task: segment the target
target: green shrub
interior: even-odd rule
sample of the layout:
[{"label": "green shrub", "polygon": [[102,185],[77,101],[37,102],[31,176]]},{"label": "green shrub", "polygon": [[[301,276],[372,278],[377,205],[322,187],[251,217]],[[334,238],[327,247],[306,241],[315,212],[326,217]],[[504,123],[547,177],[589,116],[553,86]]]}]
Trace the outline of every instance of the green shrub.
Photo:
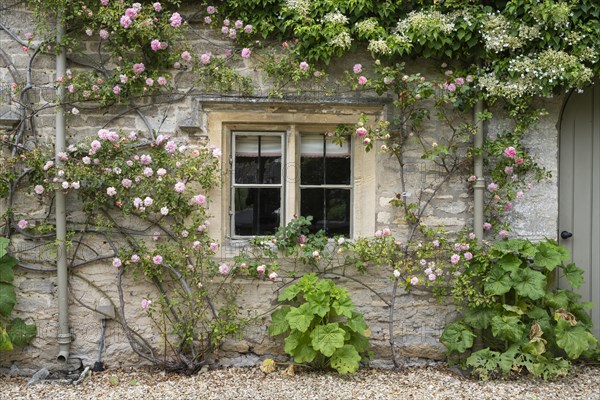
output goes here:
[{"label": "green shrub", "polygon": [[569,259],[568,252],[556,243],[548,240],[536,243],[519,239],[501,241],[481,252],[457,280],[454,289],[455,298],[462,298],[467,309],[462,318],[448,325],[445,329],[440,340],[447,348],[449,354],[460,354],[466,366],[483,379],[499,373],[507,374],[524,368],[534,375],[548,379],[567,374],[572,361],[598,347],[598,341],[590,331],[592,324],[586,309],[590,308],[591,304],[578,301],[580,296],[572,291],[555,287],[554,278],[559,271],[575,289],[583,282],[582,270],[572,263],[565,264]]},{"label": "green shrub", "polygon": [[16,346],[22,346],[31,342],[37,333],[36,326],[32,324],[27,324],[19,318],[10,319],[12,311],[16,303],[16,293],[13,284],[14,276],[13,267],[19,262],[7,253],[6,249],[9,243],[9,239],[0,236],[0,351],[5,350],[11,350]]},{"label": "green shrub", "polygon": [[336,286],[334,282],[328,279],[320,279],[312,273],[304,275],[296,284],[290,286],[280,295],[278,300],[286,304],[271,314],[272,322],[268,330],[271,336],[285,335],[285,352],[294,357],[295,363],[308,363],[318,368],[330,367],[342,374],[358,371],[360,361],[364,358],[368,345],[369,329],[361,313],[357,312],[346,290]]}]

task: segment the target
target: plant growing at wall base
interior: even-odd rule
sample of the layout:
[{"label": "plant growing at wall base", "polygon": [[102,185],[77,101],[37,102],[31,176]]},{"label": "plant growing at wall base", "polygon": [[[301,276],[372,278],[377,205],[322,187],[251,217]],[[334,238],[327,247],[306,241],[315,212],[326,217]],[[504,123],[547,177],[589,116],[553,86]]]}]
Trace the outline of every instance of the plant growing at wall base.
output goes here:
[{"label": "plant growing at wall base", "polygon": [[286,304],[271,314],[272,322],[268,330],[271,336],[285,335],[285,352],[292,356],[297,363],[308,363],[318,368],[331,367],[341,374],[356,372],[359,367],[359,363],[365,356],[368,344],[369,329],[361,313],[357,312],[346,290],[336,286],[334,282],[328,279],[320,279],[312,273],[305,275],[295,284],[286,288],[277,300]]},{"label": "plant growing at wall base", "polygon": [[10,316],[16,303],[16,296],[15,289],[12,283],[14,279],[13,267],[17,264],[17,260],[7,253],[6,249],[9,243],[9,239],[0,236],[0,351],[5,350],[11,350],[16,346],[22,346],[31,342],[36,335],[37,329],[34,324],[26,324],[22,319],[18,318],[11,319]]},{"label": "plant growing at wall base", "polygon": [[[571,361],[598,347],[598,342],[591,332],[591,320],[586,310],[591,304],[579,302],[579,295],[569,290],[555,288],[551,278],[556,273],[562,274],[575,289],[583,282],[582,270],[572,263],[566,264],[569,258],[567,250],[550,240],[534,243],[527,240],[515,239],[497,242],[475,257],[475,261],[455,280],[454,291],[455,299],[464,301],[467,308],[463,318],[448,325],[445,329],[440,340],[447,348],[449,354],[469,355],[463,363],[483,379],[499,374],[504,374],[525,369],[534,375],[549,379],[564,375],[568,372]],[[475,347],[485,347],[476,351]]]}]

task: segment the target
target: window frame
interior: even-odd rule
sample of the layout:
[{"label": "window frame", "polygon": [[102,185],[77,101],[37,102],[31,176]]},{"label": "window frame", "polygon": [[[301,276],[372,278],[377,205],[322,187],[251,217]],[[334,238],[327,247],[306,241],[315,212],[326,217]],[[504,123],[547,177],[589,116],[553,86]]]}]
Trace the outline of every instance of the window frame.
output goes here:
[{"label": "window frame", "polygon": [[[229,217],[229,229],[228,236],[233,239],[247,239],[262,235],[240,235],[236,234],[235,226],[235,192],[236,188],[280,188],[280,227],[285,221],[286,210],[287,208],[286,195],[287,168],[284,167],[287,165],[287,142],[286,138],[288,132],[281,130],[254,130],[256,129],[240,130],[231,130],[230,139],[230,148],[231,150],[230,163],[231,172],[229,186],[230,190],[228,211]],[[235,162],[236,156],[236,136],[253,136],[260,137],[262,136],[281,137],[281,176],[279,184],[266,184],[262,183],[250,184],[244,184],[236,183],[236,166]]]},{"label": "window frame", "polygon": [[354,230],[354,197],[355,187],[354,172],[355,168],[354,163],[354,156],[355,147],[352,143],[352,137],[347,137],[350,156],[350,173],[349,184],[345,185],[336,185],[323,183],[322,185],[303,185],[301,179],[302,135],[323,135],[324,145],[326,142],[326,132],[336,128],[327,125],[321,126],[317,124],[308,129],[302,129],[298,131],[297,138],[296,155],[295,166],[298,178],[296,182],[296,195],[294,207],[297,215],[301,215],[301,207],[302,189],[309,189],[313,188],[318,189],[346,189],[350,190],[350,216],[348,237],[352,238]]},{"label": "window frame", "polygon": [[[181,130],[200,144],[206,146],[216,146],[222,149],[222,160],[220,168],[221,184],[208,193],[210,201],[207,205],[210,213],[208,233],[223,245],[218,254],[222,257],[230,257],[237,254],[248,242],[248,237],[233,238],[230,226],[230,189],[231,131],[258,131],[315,132],[315,126],[319,127],[321,132],[329,127],[334,128],[341,124],[352,126],[356,124],[360,115],[365,115],[374,123],[381,119],[388,117],[386,102],[351,102],[342,104],[336,102],[314,103],[293,103],[264,100],[233,101],[222,98],[203,98],[197,100],[197,128],[193,131]],[[387,218],[388,211],[380,208],[387,205],[387,200],[395,194],[378,187],[377,168],[382,166],[376,151],[364,152],[361,139],[352,134],[353,160],[353,197],[351,238],[357,238],[372,235],[380,218]],[[295,217],[292,205],[296,205],[286,192],[286,202],[289,206],[285,212],[284,221],[290,221]],[[293,135],[287,134],[287,154],[290,160],[295,160],[295,143],[290,139]],[[295,171],[290,169],[286,160],[286,184],[295,184]]]}]

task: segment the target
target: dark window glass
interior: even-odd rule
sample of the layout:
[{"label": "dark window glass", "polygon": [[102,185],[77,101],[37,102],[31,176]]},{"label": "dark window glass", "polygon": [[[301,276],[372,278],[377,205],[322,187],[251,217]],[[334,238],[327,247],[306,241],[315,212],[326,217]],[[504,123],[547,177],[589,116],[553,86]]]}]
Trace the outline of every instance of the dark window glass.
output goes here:
[{"label": "dark window glass", "polygon": [[338,186],[349,186],[351,182],[351,168],[350,143],[346,142],[341,146],[335,144],[326,135],[302,135],[301,140],[300,214],[304,216],[313,216],[313,222],[310,231],[315,232],[322,230],[329,236],[338,235],[350,235],[350,221],[351,187],[343,188]]},{"label": "dark window glass", "polygon": [[351,213],[350,209],[351,193],[350,189],[307,188],[301,190],[301,215],[307,216],[309,215],[313,216],[313,223],[311,227],[311,232],[316,232],[322,229],[328,236],[339,235],[344,235],[348,236],[350,233],[350,217]]},{"label": "dark window glass", "polygon": [[241,136],[236,136],[235,149],[235,183],[240,184],[277,184],[281,183],[281,167],[282,149],[280,136]]},{"label": "dark window glass", "polygon": [[281,193],[281,188],[255,188],[239,187],[234,190],[235,218],[235,234],[240,236],[263,235],[272,235],[280,225],[281,203],[280,205]]}]

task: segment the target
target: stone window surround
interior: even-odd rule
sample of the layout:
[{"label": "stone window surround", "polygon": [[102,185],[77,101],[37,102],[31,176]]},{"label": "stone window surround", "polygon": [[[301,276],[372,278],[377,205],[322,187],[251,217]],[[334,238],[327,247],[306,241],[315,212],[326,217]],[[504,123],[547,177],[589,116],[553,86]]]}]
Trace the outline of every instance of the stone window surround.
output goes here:
[{"label": "stone window surround", "polygon": [[[383,117],[384,104],[346,104],[332,103],[306,104],[275,102],[268,101],[260,102],[251,101],[246,103],[223,101],[202,101],[199,106],[200,110],[199,116],[203,139],[212,145],[216,145],[222,150],[221,177],[221,185],[210,193],[209,212],[211,216],[210,234],[221,243],[235,247],[246,240],[231,238],[229,213],[231,180],[230,166],[231,152],[231,135],[233,131],[288,131],[287,144],[289,160],[295,160],[296,142],[299,132],[316,132],[334,128],[339,124],[355,125],[361,113],[368,115],[370,123]],[[376,157],[376,148],[367,153],[359,139],[354,134],[352,139],[353,178],[352,237],[371,236],[376,228],[376,214],[373,206],[377,202]],[[295,176],[290,174],[284,196],[286,204],[294,204],[295,207],[285,207],[283,225],[293,219],[298,209],[295,186]]]}]

